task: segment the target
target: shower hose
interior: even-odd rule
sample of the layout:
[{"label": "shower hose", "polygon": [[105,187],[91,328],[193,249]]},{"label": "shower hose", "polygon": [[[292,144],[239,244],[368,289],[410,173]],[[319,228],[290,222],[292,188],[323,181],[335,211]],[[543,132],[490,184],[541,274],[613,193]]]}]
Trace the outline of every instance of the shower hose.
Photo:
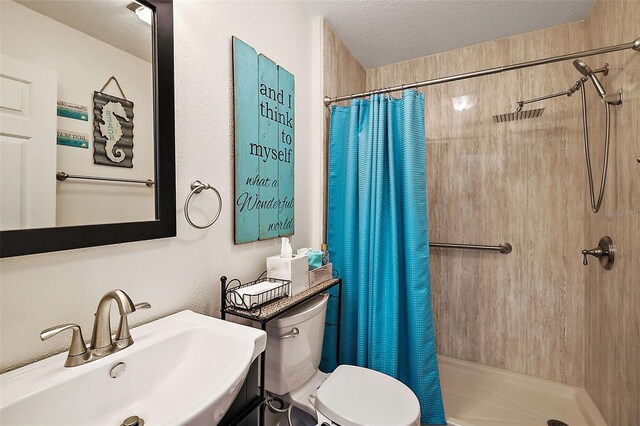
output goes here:
[{"label": "shower hose", "polygon": [[600,210],[602,204],[607,178],[610,141],[611,109],[611,104],[604,100],[605,110],[605,138],[604,157],[603,161],[599,195],[596,201],[594,188],[592,166],[590,157],[589,136],[586,97],[584,81],[580,80],[582,104],[583,121],[584,143],[585,156],[590,192],[591,207],[593,212],[596,213]]}]

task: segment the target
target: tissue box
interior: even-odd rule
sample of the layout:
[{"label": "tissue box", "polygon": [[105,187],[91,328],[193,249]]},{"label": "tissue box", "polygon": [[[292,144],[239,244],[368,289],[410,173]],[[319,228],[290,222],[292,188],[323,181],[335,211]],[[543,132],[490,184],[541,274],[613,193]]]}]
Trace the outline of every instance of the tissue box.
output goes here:
[{"label": "tissue box", "polygon": [[306,256],[295,255],[293,258],[282,258],[279,256],[272,256],[267,258],[267,277],[287,280],[291,280],[291,295],[295,295],[309,288],[308,264],[308,260]]}]

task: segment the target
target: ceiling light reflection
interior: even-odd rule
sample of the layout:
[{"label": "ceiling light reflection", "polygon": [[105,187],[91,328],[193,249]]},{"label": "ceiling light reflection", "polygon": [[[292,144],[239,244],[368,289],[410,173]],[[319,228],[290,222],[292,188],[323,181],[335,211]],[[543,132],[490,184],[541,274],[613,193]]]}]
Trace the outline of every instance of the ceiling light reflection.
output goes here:
[{"label": "ceiling light reflection", "polygon": [[465,111],[470,109],[476,105],[478,100],[476,96],[463,95],[465,96],[460,96],[451,98],[453,107],[456,111]]}]

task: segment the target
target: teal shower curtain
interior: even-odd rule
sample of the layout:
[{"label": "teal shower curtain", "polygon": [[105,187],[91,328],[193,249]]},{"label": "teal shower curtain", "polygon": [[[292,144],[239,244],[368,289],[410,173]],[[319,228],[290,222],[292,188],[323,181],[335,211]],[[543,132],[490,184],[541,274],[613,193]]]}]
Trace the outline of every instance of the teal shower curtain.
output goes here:
[{"label": "teal shower curtain", "polygon": [[[329,155],[328,245],[331,262],[343,281],[341,323],[340,358],[341,363],[368,367],[399,379],[411,388],[420,400],[422,424],[445,424],[437,362],[431,303],[427,211],[426,156],[424,114],[424,95],[415,91],[405,91],[400,99],[376,95],[367,100],[354,100],[350,107],[332,107]],[[332,298],[328,313],[322,369],[327,372],[335,368],[335,333],[336,299]]]}]

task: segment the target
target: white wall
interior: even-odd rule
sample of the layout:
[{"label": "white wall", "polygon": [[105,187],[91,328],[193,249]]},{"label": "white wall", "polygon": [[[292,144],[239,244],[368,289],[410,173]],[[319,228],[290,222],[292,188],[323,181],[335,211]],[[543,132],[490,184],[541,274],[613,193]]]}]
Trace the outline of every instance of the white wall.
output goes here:
[{"label": "white wall", "polygon": [[[152,103],[153,97],[151,64],[136,57],[12,1],[4,0],[0,3],[1,35],[2,53],[9,56],[56,71],[58,76],[58,100],[65,101],[87,106],[89,110],[89,121],[58,117],[58,129],[66,130],[88,135],[90,143],[89,149],[61,146],[57,146],[57,170],[72,174],[139,179],[154,179],[154,157]],[[56,198],[56,221],[58,226],[150,220],[155,218],[154,189],[141,185],[129,185],[71,180],[57,183]],[[116,76],[129,100],[134,101],[134,151],[133,168],[113,167],[93,164],[93,92],[99,90],[111,75]],[[122,97],[113,81],[103,92]]]},{"label": "white wall", "polygon": [[[174,4],[175,34],[176,118],[176,149],[178,234],[175,238],[4,259],[0,262],[0,370],[4,371],[61,350],[69,343],[70,336],[61,336],[42,343],[38,336],[42,329],[63,322],[79,322],[88,338],[96,306],[101,295],[113,288],[123,288],[135,302],[149,301],[153,308],[135,313],[130,320],[137,324],[184,309],[219,316],[219,278],[222,274],[243,279],[253,278],[264,269],[264,258],[279,251],[279,239],[235,246],[233,242],[233,165],[231,67],[231,36],[236,35],[294,74],[296,83],[296,180],[295,235],[292,239],[293,248],[320,244],[320,228],[322,147],[315,117],[312,112],[323,99],[319,96],[319,70],[313,69],[314,55],[318,54],[311,18],[294,2],[247,2],[233,1],[201,2],[176,0]],[[223,195],[225,208],[218,222],[207,230],[192,230],[185,222],[181,206],[194,179],[200,179],[215,185]]]}]

